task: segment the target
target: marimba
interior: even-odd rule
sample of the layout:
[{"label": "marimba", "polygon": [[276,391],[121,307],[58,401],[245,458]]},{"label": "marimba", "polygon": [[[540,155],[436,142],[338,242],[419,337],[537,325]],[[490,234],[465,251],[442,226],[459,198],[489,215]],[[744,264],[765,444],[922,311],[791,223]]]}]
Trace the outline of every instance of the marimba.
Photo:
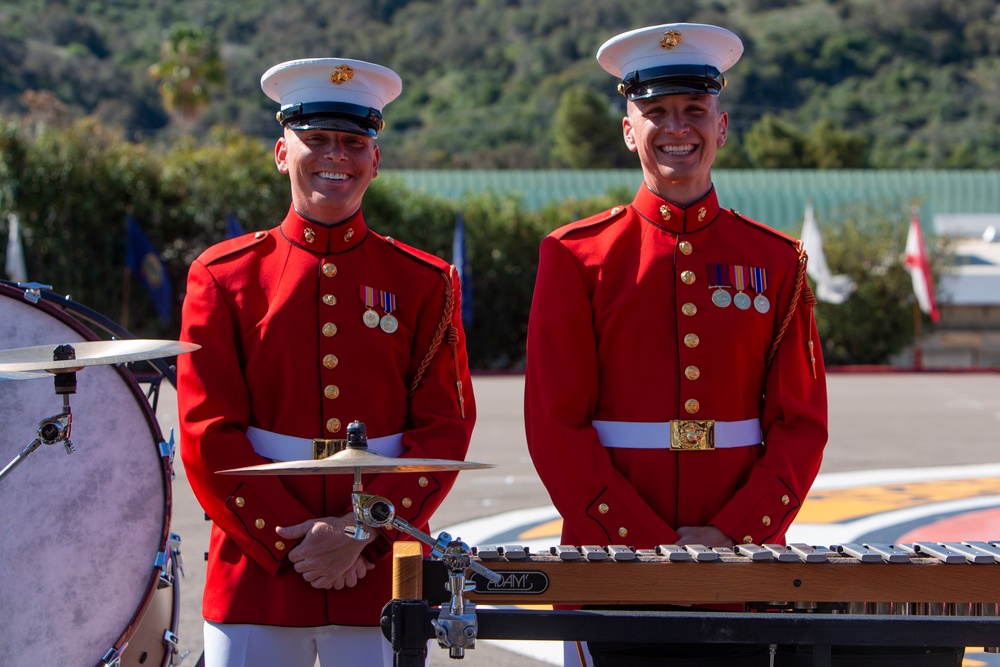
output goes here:
[{"label": "marimba", "polygon": [[[1000,598],[1000,542],[971,541],[963,542],[918,542],[906,545],[849,543],[820,547],[802,544],[780,545],[740,545],[731,548],[661,545],[654,549],[634,550],[625,546],[557,546],[536,554],[519,545],[474,547],[475,559],[502,577],[496,584],[473,572],[468,581],[476,586],[466,594],[469,601],[494,605],[600,605],[782,603],[804,610],[828,608],[855,613],[949,613],[957,615],[997,615]],[[432,603],[442,600],[432,593],[445,590],[439,584],[442,574],[432,562],[425,563],[424,589]]]},{"label": "marimba", "polygon": [[[997,646],[1000,642],[1000,541],[918,542],[907,545],[846,543],[821,547],[806,545],[740,545],[730,548],[667,545],[637,550],[622,545],[573,547],[563,544],[535,554],[521,545],[465,547],[474,562],[500,576],[494,582],[475,572],[456,579],[454,563],[422,558],[416,544],[396,543],[393,599],[383,611],[383,632],[393,645],[399,667],[423,665],[427,639],[434,636],[457,657],[478,639],[497,639],[688,642],[692,636],[703,642],[744,643],[809,647],[807,658],[814,667],[830,667],[835,647],[930,647]],[[674,607],[669,611],[635,611],[642,605],[743,605],[744,612],[712,611]],[[584,606],[578,611],[539,610],[544,605]],[[492,606],[472,611],[476,604]]]}]

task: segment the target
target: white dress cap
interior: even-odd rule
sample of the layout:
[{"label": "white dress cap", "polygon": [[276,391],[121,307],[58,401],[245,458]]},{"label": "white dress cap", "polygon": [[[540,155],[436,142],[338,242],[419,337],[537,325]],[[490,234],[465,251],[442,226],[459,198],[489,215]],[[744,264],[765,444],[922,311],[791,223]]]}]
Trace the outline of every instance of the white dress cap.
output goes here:
[{"label": "white dress cap", "polygon": [[738,61],[743,52],[743,44],[737,35],[721,27],[703,24],[675,23],[642,28],[617,35],[603,44],[598,51],[597,60],[604,69],[621,80],[618,90],[631,99],[641,99],[668,94],[717,94],[725,85],[725,78],[721,75]]},{"label": "white dress cap", "polygon": [[324,129],[351,132],[373,136],[383,127],[382,109],[400,94],[402,86],[400,77],[389,68],[364,61],[338,58],[317,58],[288,61],[271,67],[261,78],[261,87],[267,96],[282,106],[276,117],[282,125],[294,129]]}]

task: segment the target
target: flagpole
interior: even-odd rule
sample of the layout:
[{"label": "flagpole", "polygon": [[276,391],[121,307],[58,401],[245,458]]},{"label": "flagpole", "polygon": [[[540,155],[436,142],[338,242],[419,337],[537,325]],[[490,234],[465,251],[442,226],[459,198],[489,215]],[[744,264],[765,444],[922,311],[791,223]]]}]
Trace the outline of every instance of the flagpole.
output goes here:
[{"label": "flagpole", "polygon": [[922,370],[922,343],[921,339],[922,333],[922,312],[918,303],[914,302],[913,307],[914,333],[914,341],[913,364],[915,370]]}]

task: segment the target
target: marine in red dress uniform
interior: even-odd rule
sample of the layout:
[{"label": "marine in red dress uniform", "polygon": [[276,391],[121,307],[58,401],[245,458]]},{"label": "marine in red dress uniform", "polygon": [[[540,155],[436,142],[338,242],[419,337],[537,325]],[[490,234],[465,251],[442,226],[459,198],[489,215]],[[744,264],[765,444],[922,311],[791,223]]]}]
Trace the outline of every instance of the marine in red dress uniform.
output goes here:
[{"label": "marine in red dress uniform", "polygon": [[[179,406],[183,461],[193,490],[213,523],[203,609],[206,620],[218,623],[300,627],[329,625],[374,626],[391,594],[391,541],[408,537],[383,528],[359,553],[374,569],[333,589],[330,579],[307,581],[290,556],[318,530],[335,531],[350,522],[353,475],[238,476],[214,474],[220,470],[311,456],[300,452],[314,439],[343,439],[351,421],[364,422],[369,440],[385,440],[395,456],[464,460],[476,416],[460,313],[460,287],[453,268],[441,260],[370,230],[358,205],[367,181],[362,180],[357,205],[333,224],[323,224],[299,214],[315,193],[307,188],[289,156],[291,142],[331,141],[321,159],[333,164],[343,142],[381,128],[381,117],[357,117],[357,99],[345,105],[331,71],[362,87],[389,70],[353,60],[295,61],[277,75],[285,118],[298,118],[276,150],[279,169],[292,167],[293,206],[279,226],[221,243],[208,250],[190,266],[180,338],[202,345],[197,354],[185,355],[178,364]],[[454,482],[455,472],[365,474],[364,491],[389,498],[399,516],[426,533],[429,519]],[[275,530],[318,520],[308,533],[292,539]],[[259,452],[261,435],[272,441],[266,455]],[[352,173],[350,166],[329,166],[326,171]],[[329,188],[350,188],[337,180]]]},{"label": "marine in red dress uniform", "polygon": [[[619,78],[628,105],[622,133],[627,146],[639,155],[644,179],[632,203],[562,227],[543,239],[528,329],[525,407],[527,443],[536,468],[563,520],[562,541],[568,544],[621,544],[644,549],[663,544],[730,546],[739,543],[781,543],[818,472],[827,436],[827,403],[824,369],[812,311],[814,301],[805,278],[806,257],[797,242],[735,212],[720,208],[710,169],[728,131],[728,117],[718,104],[723,74],[743,53],[739,37],[714,25],[672,24],[632,31],[609,40],[597,54],[602,67]],[[607,664],[624,664],[622,650],[681,660],[648,664],[687,665],[685,653],[697,661],[711,653],[724,664],[735,665],[748,654],[760,665],[759,647],[661,647],[611,647]]]}]

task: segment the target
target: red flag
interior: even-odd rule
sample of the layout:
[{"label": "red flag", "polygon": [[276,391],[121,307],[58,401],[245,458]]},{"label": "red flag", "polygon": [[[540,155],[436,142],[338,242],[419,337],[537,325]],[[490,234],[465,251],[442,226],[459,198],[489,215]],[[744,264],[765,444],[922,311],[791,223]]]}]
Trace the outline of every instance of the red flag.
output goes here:
[{"label": "red flag", "polygon": [[921,311],[930,316],[932,321],[937,322],[940,318],[934,294],[933,282],[926,251],[922,235],[917,208],[913,206],[913,211],[906,242],[904,263],[911,276],[914,292]]}]

